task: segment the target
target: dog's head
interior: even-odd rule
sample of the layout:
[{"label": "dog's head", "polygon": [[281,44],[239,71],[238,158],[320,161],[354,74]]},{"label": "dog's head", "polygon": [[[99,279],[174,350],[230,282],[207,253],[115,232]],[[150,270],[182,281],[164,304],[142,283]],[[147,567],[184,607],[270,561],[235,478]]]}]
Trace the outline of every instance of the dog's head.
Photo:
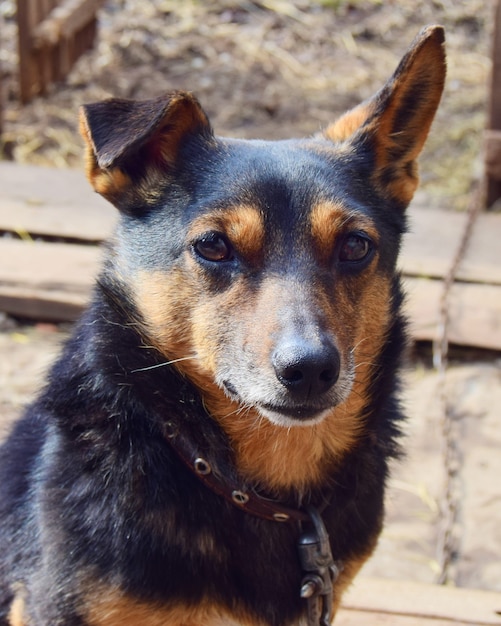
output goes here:
[{"label": "dog's head", "polygon": [[[131,287],[147,340],[198,386],[211,413],[227,425],[238,423],[243,412],[266,417],[275,426],[317,425],[336,413],[339,418],[359,412],[367,401],[368,383],[391,322],[393,285],[400,238],[405,226],[404,212],[418,184],[416,160],[424,144],[444,87],[445,65],[442,28],[429,26],[420,33],[390,79],[373,98],[347,113],[322,134],[309,139],[272,142],[215,138],[204,111],[192,95],[180,92],[145,102],[110,100],[82,108],[82,131],[88,146],[88,175],[95,189],[118,207],[122,216],[114,248],[116,274]],[[358,425],[345,428],[346,440],[351,439]]]}]

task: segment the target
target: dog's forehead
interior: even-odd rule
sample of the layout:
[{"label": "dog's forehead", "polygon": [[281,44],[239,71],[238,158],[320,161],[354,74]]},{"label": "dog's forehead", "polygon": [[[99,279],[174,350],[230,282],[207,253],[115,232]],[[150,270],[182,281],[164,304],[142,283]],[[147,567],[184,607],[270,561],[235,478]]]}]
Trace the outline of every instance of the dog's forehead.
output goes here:
[{"label": "dog's forehead", "polygon": [[353,176],[354,165],[344,151],[329,142],[317,139],[272,141],[250,140],[232,140],[222,139],[208,159],[206,154],[189,162],[188,175],[193,177],[187,182],[192,188],[191,198],[197,198],[188,208],[184,218],[189,222],[200,214],[227,209],[231,211],[237,206],[253,207],[259,212],[267,229],[291,230],[304,227],[318,206],[327,203],[346,208],[347,213],[359,212],[369,216],[371,211],[366,202],[357,200],[361,195],[353,181],[360,180],[362,176]]},{"label": "dog's forehead", "polygon": [[339,156],[334,148],[327,150],[321,142],[302,140],[289,140],[279,141],[225,140],[223,144],[221,170],[230,191],[241,195],[254,196],[256,201],[260,201],[266,209],[266,203],[275,202],[285,202],[302,205],[315,203],[320,197],[334,195],[341,192],[341,173],[343,159]]}]

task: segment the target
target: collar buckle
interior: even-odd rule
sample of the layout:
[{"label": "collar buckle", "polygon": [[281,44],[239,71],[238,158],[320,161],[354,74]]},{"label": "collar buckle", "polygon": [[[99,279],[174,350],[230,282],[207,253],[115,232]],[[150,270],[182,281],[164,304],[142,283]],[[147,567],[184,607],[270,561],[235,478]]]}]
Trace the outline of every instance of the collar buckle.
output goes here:
[{"label": "collar buckle", "polygon": [[299,539],[298,546],[299,558],[304,575],[301,582],[300,597],[305,599],[307,603],[307,626],[330,626],[332,621],[333,601],[333,584],[338,577],[339,571],[332,556],[328,534],[319,512],[315,507],[309,506],[306,510],[313,525],[302,533]]}]

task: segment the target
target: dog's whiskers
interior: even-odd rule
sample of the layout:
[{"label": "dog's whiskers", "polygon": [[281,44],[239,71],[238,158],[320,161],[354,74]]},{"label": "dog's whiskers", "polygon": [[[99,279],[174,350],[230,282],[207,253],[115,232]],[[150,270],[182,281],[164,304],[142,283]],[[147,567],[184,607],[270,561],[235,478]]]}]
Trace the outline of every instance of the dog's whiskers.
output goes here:
[{"label": "dog's whiskers", "polygon": [[138,369],[131,370],[131,373],[135,373],[139,372],[146,371],[168,366],[182,361],[191,360],[197,357],[191,356],[183,357],[160,363],[154,365],[141,368],[136,368]]}]

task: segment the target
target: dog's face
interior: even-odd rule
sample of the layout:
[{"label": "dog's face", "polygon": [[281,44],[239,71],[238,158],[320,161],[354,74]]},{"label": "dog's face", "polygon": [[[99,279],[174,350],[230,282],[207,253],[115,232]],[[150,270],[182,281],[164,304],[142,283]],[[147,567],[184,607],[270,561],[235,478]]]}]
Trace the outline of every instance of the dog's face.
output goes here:
[{"label": "dog's face", "polygon": [[351,395],[357,369],[376,359],[388,320],[391,286],[404,213],[381,211],[383,201],[373,189],[367,194],[370,182],[355,189],[354,176],[364,179],[344,147],[328,146],[324,140],[277,143],[213,140],[204,145],[198,136],[184,146],[194,156],[184,160],[175,178],[187,181],[170,185],[157,206],[141,220],[125,218],[117,242],[123,275],[131,278],[137,306],[147,324],[147,335],[169,360],[178,360],[178,366],[207,394],[209,403],[229,397],[226,414],[240,407],[251,407],[274,423],[282,426],[309,425],[320,421]]},{"label": "dog's face", "polygon": [[[416,159],[423,146],[441,95],[445,73],[442,28],[430,27],[420,33],[388,83],[375,97],[349,112],[319,136],[310,139],[274,142],[216,139],[201,107],[190,94],[178,93],[146,102],[112,100],[83,108],[82,130],[88,144],[88,175],[94,187],[120,209],[122,216],[114,249],[116,274],[129,288],[140,315],[146,342],[158,349],[198,386],[211,413],[227,424],[234,423],[244,411],[267,419],[272,424],[286,427],[319,424],[335,414],[341,423],[345,415],[361,414],[370,378],[390,323],[392,290],[405,210],[418,183]],[[351,440],[360,425],[353,423],[337,430]]]}]

